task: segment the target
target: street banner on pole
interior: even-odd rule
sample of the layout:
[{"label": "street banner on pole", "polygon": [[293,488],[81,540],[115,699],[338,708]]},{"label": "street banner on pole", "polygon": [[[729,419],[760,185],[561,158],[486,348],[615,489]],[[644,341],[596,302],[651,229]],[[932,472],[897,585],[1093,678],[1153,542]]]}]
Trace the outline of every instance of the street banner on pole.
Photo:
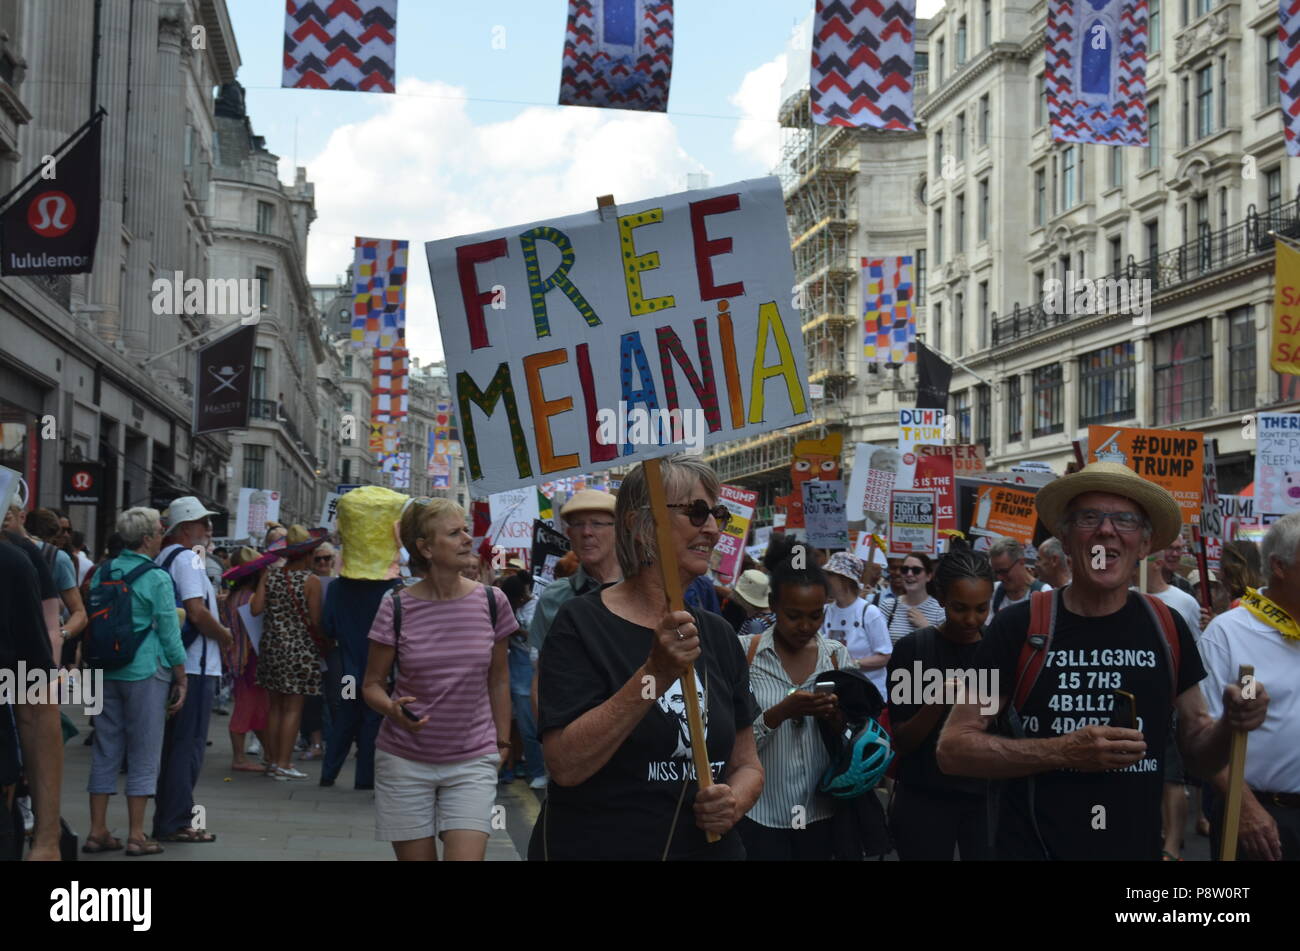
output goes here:
[{"label": "street banner on pole", "polygon": [[569,6],[558,104],[660,112],[667,110],[672,69],[673,43],[673,0],[569,0]]},{"label": "street banner on pole", "polygon": [[[1300,375],[1300,252],[1280,239],[1275,241],[1275,293],[1270,343],[1270,367],[1280,374]],[[1287,116],[1289,122],[1295,121],[1293,117]]]},{"label": "street banner on pole", "polygon": [[194,434],[247,428],[251,409],[251,387],[257,326],[249,325],[203,347],[198,351],[194,406]]}]

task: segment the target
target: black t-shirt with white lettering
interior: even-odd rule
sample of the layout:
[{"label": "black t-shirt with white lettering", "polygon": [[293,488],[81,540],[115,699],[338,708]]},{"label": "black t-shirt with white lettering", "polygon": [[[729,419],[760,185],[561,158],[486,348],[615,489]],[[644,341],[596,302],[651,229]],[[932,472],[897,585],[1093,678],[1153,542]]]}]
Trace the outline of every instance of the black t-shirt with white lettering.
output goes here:
[{"label": "black t-shirt with white lettering", "polygon": [[[744,849],[734,828],[718,842],[710,845],[695,822],[693,803],[697,792],[681,681],[677,681],[653,704],[608,762],[584,782],[567,788],[551,782],[543,812],[535,824],[529,851],[532,860],[660,860],[672,831],[669,859],[744,859]],[[603,604],[599,591],[567,601],[558,612],[539,656],[538,735],[564,728],[617,693],[648,659],[654,631],[617,617]],[[701,692],[709,757],[715,781],[724,782],[738,731],[750,728],[760,712],[749,687],[748,667],[735,632],[719,615],[693,610],[701,636],[702,657],[695,663],[697,694]]]},{"label": "black t-shirt with white lettering", "polygon": [[[1162,634],[1135,592],[1120,611],[1104,617],[1081,617],[1059,603],[1057,625],[1046,661],[1020,714],[1027,738],[1056,737],[1090,725],[1108,725],[1114,689],[1133,693],[1147,750],[1145,758],[1127,769],[1099,772],[1060,770],[1035,775],[1035,813],[1045,846],[1053,860],[1159,860],[1161,853],[1161,800],[1164,778],[1164,758],[1173,701]],[[1009,607],[995,616],[976,653],[975,664],[998,674],[999,693],[1008,698],[1014,692],[1019,656],[1029,630],[1029,601]],[[1002,784],[995,850],[997,859],[1039,860],[1044,857],[1028,817],[1027,782],[1015,779]],[[1206,675],[1194,641],[1182,617],[1172,612],[1181,647],[1177,694],[1195,686]]]},{"label": "black t-shirt with white lettering", "polygon": [[[18,681],[18,663],[24,663],[27,670],[40,669],[48,671],[53,665],[50,642],[39,599],[37,575],[27,555],[16,545],[0,540],[0,670],[7,672],[6,679],[12,679],[14,689],[24,692],[27,683]],[[9,703],[0,701],[0,786],[14,784],[18,775],[18,758]],[[0,814],[0,822],[8,818]]]}]

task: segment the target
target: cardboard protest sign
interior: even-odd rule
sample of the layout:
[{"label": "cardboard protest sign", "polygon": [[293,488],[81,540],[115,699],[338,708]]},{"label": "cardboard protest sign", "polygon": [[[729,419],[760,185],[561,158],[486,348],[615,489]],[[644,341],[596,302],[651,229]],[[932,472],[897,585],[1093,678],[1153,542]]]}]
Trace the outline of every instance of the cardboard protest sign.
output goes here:
[{"label": "cardboard protest sign", "polygon": [[945,456],[952,459],[954,476],[963,476],[985,472],[984,447],[980,444],[966,444],[949,446],[922,444],[914,447],[914,452],[918,457],[931,456]]},{"label": "cardboard protest sign", "polygon": [[891,512],[889,542],[889,554],[893,556],[917,553],[936,554],[935,495],[934,490],[894,490],[891,494]]},{"label": "cardboard protest sign", "polygon": [[936,529],[940,531],[957,528],[957,521],[955,511],[955,483],[952,457],[944,455],[918,455],[912,477],[911,487],[918,489],[933,489],[936,494]]},{"label": "cardboard protest sign", "polygon": [[1257,417],[1257,444],[1255,464],[1255,512],[1261,515],[1285,515],[1300,511],[1300,413],[1259,413]]},{"label": "cardboard protest sign", "polygon": [[1162,429],[1142,429],[1089,425],[1087,462],[1107,461],[1126,465],[1143,478],[1168,490],[1179,504],[1185,525],[1199,518],[1204,464],[1203,434]]},{"label": "cardboard protest sign", "polygon": [[985,485],[978,488],[976,493],[975,508],[970,531],[974,535],[987,537],[1004,536],[1012,538],[1024,545],[1032,545],[1037,521],[1037,512],[1035,506],[1035,492],[1017,488]]},{"label": "cardboard protest sign", "polygon": [[335,532],[337,525],[337,511],[338,501],[342,496],[337,493],[327,493],[323,506],[319,524],[320,527],[324,527],[330,532]]},{"label": "cardboard protest sign", "polygon": [[792,492],[788,495],[774,499],[777,505],[783,507],[787,515],[786,527],[792,529],[802,529],[804,524],[802,485],[811,480],[831,481],[841,479],[841,468],[842,434],[834,433],[821,440],[806,440],[795,442],[791,467]]},{"label": "cardboard protest sign", "polygon": [[533,537],[533,523],[540,520],[536,490],[532,485],[527,487],[494,494],[489,497],[491,520],[487,535],[489,543],[494,551],[498,548],[525,556],[531,552]]},{"label": "cardboard protest sign", "polygon": [[234,536],[242,541],[252,539],[259,541],[265,536],[267,522],[278,521],[280,505],[280,495],[278,491],[249,488],[240,488],[237,506],[236,526]]},{"label": "cardboard protest sign", "polygon": [[731,583],[738,574],[743,560],[745,545],[758,496],[756,491],[725,484],[720,487],[719,502],[727,507],[732,514],[726,529],[720,536],[711,558],[711,565],[725,583]]},{"label": "cardboard protest sign", "polygon": [[571,474],[588,473],[784,428],[809,420],[806,361],[798,314],[789,300],[794,282],[784,201],[778,179],[770,178],[595,210],[557,219],[427,243],[426,249],[470,488],[480,495]]},{"label": "cardboard protest sign", "polygon": [[1222,537],[1224,541],[1236,540],[1238,528],[1243,525],[1250,526],[1258,524],[1254,515],[1254,497],[1235,495],[1219,494],[1217,500],[1223,527],[1223,533]]},{"label": "cardboard protest sign", "polygon": [[533,522],[533,532],[530,563],[534,575],[549,580],[554,579],[554,566],[571,548],[568,538],[539,519]]},{"label": "cardboard protest sign", "polygon": [[944,441],[945,419],[945,411],[941,409],[917,409],[905,408],[899,410],[899,436],[898,449],[902,455],[913,452],[918,444],[942,445]]},{"label": "cardboard protest sign", "polygon": [[846,514],[849,521],[866,521],[865,530],[869,532],[882,532],[889,522],[889,498],[896,485],[901,456],[897,448],[857,442],[846,499]]},{"label": "cardboard protest sign", "polygon": [[803,506],[808,544],[814,547],[835,550],[848,549],[848,532],[843,495],[843,484],[841,480],[830,481],[807,481],[802,484]]}]

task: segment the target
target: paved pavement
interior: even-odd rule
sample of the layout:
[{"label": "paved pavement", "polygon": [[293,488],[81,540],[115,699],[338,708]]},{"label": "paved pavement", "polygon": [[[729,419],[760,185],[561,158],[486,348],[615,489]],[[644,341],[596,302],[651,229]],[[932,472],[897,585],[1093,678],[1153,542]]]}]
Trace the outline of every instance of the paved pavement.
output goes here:
[{"label": "paved pavement", "polygon": [[[210,844],[165,843],[165,854],[144,858],[148,862],[234,860],[285,861],[308,860],[392,861],[392,846],[374,839],[374,793],[352,789],[353,761],[348,762],[335,786],[324,788],[318,785],[321,765],[318,760],[295,763],[311,779],[279,783],[260,774],[230,771],[229,717],[212,716],[207,754],[194,801],[206,810],[206,828],[218,837]],[[492,831],[486,857],[490,861],[520,861],[538,809],[537,795],[522,781],[498,790],[504,828]],[[83,843],[89,826],[89,803],[85,791],[90,769],[90,747],[83,745],[90,724],[77,707],[64,708],[82,733],[66,744],[62,805],[63,815]],[[119,794],[110,799],[108,821],[114,835],[126,842],[127,824],[125,796]],[[125,860],[124,852],[78,856],[87,861]],[[152,802],[146,811],[146,831],[152,822]],[[124,789],[124,774],[118,789]]]}]

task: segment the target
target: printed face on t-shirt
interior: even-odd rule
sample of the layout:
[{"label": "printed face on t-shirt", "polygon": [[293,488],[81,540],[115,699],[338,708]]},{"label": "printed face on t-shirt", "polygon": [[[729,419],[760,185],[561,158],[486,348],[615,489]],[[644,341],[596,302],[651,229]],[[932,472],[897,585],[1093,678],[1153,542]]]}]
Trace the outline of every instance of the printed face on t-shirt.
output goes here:
[{"label": "printed face on t-shirt", "polygon": [[[675,720],[678,731],[676,748],[671,755],[671,759],[690,758],[690,733],[683,682],[679,679],[656,701],[660,709]],[[708,735],[708,716],[700,681],[696,680],[696,692],[704,725],[704,731],[706,739]]]}]

